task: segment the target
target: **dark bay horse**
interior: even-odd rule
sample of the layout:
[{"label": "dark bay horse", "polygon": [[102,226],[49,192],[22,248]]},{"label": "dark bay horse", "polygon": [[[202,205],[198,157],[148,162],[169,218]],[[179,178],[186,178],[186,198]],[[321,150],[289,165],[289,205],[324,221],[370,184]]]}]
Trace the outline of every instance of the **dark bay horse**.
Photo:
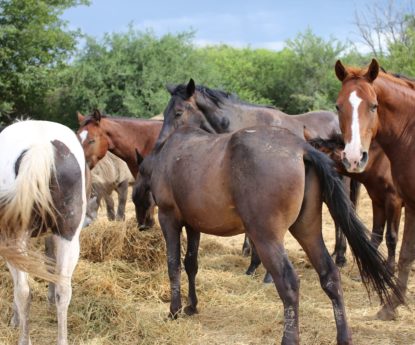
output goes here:
[{"label": "dark bay horse", "polygon": [[[177,98],[183,101],[192,103],[199,110],[204,114],[204,120],[201,126],[206,130],[217,133],[225,133],[230,132],[251,126],[278,126],[289,129],[303,139],[305,130],[309,138],[327,138],[333,133],[340,133],[337,115],[333,112],[321,111],[317,111],[296,115],[289,115],[273,107],[256,105],[247,103],[239,99],[235,95],[219,90],[215,90],[199,85],[192,87],[195,91],[190,95],[188,91],[191,84],[195,84],[191,79],[187,85],[180,85],[168,88],[172,98]],[[250,266],[247,271],[247,274],[253,274],[260,262],[253,256]],[[167,108],[167,114],[166,119],[172,118],[174,108]],[[244,243],[243,252],[249,251],[249,243],[246,238]],[[264,279],[265,282],[270,282],[270,276],[266,275]],[[351,181],[345,180],[345,187]],[[161,138],[165,138],[165,134],[162,131]]]},{"label": "dark bay horse", "polygon": [[[342,136],[335,133],[330,139],[321,139],[317,138],[308,140],[310,144],[328,155],[335,161],[337,170],[340,174],[348,176],[358,181],[364,185],[372,201],[373,219],[371,241],[377,249],[382,242],[386,223],[386,243],[388,250],[388,267],[393,273],[395,270],[395,259],[401,213],[403,202],[395,186],[392,178],[390,162],[380,146],[376,141],[372,141],[369,150],[368,162],[364,171],[360,173],[351,173],[347,171],[341,161],[341,153],[344,149],[344,142]],[[344,256],[346,245],[346,240],[340,231],[336,236],[336,255]],[[340,259],[336,256],[336,260]]]},{"label": "dark bay horse", "polygon": [[[126,162],[135,179],[139,168],[136,151],[143,157],[149,154],[153,148],[157,139],[162,126],[162,121],[140,119],[102,115],[97,109],[92,114],[85,116],[78,112],[77,114],[80,127],[77,132],[81,139],[82,144],[88,164],[91,169],[96,165],[98,161],[104,157],[108,150]],[[154,226],[154,202],[145,220],[145,223],[138,223],[141,230]],[[139,201],[133,191],[133,201],[136,207]],[[138,216],[137,221],[139,222]]]},{"label": "dark bay horse", "polygon": [[197,300],[195,282],[198,267],[197,256],[201,232],[219,236],[230,236],[246,232],[252,240],[265,267],[271,274],[284,305],[285,322],[282,344],[299,344],[298,308],[299,304],[299,283],[298,278],[284,248],[284,235],[289,230],[303,247],[320,277],[321,286],[332,301],[337,329],[337,340],[339,344],[352,344],[351,335],[347,324],[339,273],[326,248],[322,236],[322,225],[321,210],[323,197],[327,199],[328,205],[344,232],[354,253],[365,284],[372,284],[382,300],[389,299],[387,286],[399,294],[385,261],[369,241],[364,227],[357,217],[339,178],[327,156],[311,147],[302,139],[285,128],[264,126],[247,128],[228,134],[210,134],[198,127],[205,127],[205,116],[191,104],[178,98],[173,98],[167,107],[162,133],[154,151],[141,163],[138,189],[153,193],[159,208],[159,219],[166,242],[168,271],[171,287],[170,315],[175,318],[181,310],[180,273],[181,268],[180,241],[182,226],[186,228],[188,242],[184,265],[189,281],[188,304],[183,311],[189,315],[197,313]]},{"label": "dark bay horse", "polygon": [[[401,249],[398,262],[398,280],[402,293],[406,292],[411,265],[415,259],[415,161],[411,158],[415,157],[415,86],[412,81],[397,77],[380,71],[378,62],[374,58],[368,68],[347,68],[338,60],[335,66],[336,77],[343,83],[337,99],[337,106],[341,127],[345,142],[345,146],[341,159],[348,172],[360,172],[365,170],[368,163],[369,148],[373,138],[377,141],[389,159],[391,164],[392,176],[396,187],[405,205],[405,222]],[[386,320],[396,318],[396,309],[400,302],[394,298],[390,303],[386,304],[378,314],[379,318]]]},{"label": "dark bay horse", "polygon": [[[86,190],[88,173],[83,150],[77,137],[70,129],[60,124],[46,121],[21,121],[7,127],[0,133],[0,238],[13,238],[19,250],[24,252],[30,237],[36,236],[50,228],[53,234],[50,241],[54,248],[56,256],[50,253],[56,260],[55,272],[59,277],[55,285],[50,285],[49,302],[56,302],[58,325],[58,345],[67,345],[67,312],[72,293],[71,278],[79,257],[79,236],[85,217],[87,198]],[[29,333],[29,312],[31,296],[27,273],[23,271],[11,261],[7,265],[13,277],[14,287],[14,313],[11,325],[20,327],[19,345],[31,345]]]}]

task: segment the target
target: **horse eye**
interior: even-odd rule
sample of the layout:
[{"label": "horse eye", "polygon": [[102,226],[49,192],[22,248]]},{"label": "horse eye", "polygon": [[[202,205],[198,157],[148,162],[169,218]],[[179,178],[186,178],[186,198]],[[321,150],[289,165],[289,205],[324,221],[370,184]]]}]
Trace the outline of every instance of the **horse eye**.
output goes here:
[{"label": "horse eye", "polygon": [[370,106],[370,110],[373,112],[375,112],[378,106],[377,104],[374,104]]},{"label": "horse eye", "polygon": [[88,144],[92,144],[95,143],[95,139],[90,139],[88,142]]},{"label": "horse eye", "polygon": [[181,116],[182,116],[183,112],[179,112],[179,111],[175,113],[175,117],[177,118]]}]

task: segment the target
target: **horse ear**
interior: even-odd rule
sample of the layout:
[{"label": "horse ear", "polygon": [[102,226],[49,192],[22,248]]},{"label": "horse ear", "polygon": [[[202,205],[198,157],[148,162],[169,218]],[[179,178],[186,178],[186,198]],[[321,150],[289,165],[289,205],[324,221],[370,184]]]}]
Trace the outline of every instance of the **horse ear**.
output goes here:
[{"label": "horse ear", "polygon": [[379,64],[376,59],[372,59],[371,63],[368,68],[368,70],[365,75],[364,77],[371,83],[372,82],[377,78],[380,69]]},{"label": "horse ear", "polygon": [[85,120],[85,116],[83,115],[78,111],[76,112],[77,116],[79,125],[80,124]]},{"label": "horse ear", "polygon": [[136,155],[137,164],[140,165],[144,159],[142,155],[141,155],[137,149],[135,149]]},{"label": "horse ear", "polygon": [[174,91],[176,87],[173,85],[170,84],[166,85],[166,87],[167,91],[171,94],[169,95],[173,95]]},{"label": "horse ear", "polygon": [[343,64],[342,64],[340,60],[337,60],[335,66],[335,71],[337,78],[341,81],[342,81],[347,77],[348,73],[346,69]]},{"label": "horse ear", "polygon": [[101,114],[99,110],[98,109],[94,109],[92,116],[97,122],[100,122],[101,118]]},{"label": "horse ear", "polygon": [[186,89],[187,94],[188,98],[192,97],[194,93],[196,88],[194,80],[191,78],[188,83]]}]

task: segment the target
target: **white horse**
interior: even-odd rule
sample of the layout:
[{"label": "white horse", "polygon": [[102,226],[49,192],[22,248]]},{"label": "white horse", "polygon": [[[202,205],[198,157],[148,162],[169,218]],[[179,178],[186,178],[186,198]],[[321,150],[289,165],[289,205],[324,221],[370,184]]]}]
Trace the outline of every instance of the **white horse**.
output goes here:
[{"label": "white horse", "polygon": [[[0,238],[3,248],[0,252],[5,258],[13,278],[14,286],[14,313],[11,324],[20,327],[19,345],[30,345],[29,324],[30,290],[28,283],[28,274],[22,268],[31,273],[37,274],[35,262],[28,268],[7,252],[7,246],[14,245],[17,251],[28,257],[26,247],[29,238],[44,232],[49,228],[52,232],[51,243],[55,249],[51,251],[52,256],[56,256],[55,273],[58,277],[55,285],[51,283],[48,297],[50,302],[56,302],[58,325],[58,345],[67,345],[67,311],[72,295],[71,278],[79,257],[79,235],[84,221],[87,202],[86,188],[88,171],[86,167],[83,149],[76,135],[67,127],[54,122],[28,120],[15,123],[5,128],[0,134]],[[39,270],[46,267],[39,261]]]}]

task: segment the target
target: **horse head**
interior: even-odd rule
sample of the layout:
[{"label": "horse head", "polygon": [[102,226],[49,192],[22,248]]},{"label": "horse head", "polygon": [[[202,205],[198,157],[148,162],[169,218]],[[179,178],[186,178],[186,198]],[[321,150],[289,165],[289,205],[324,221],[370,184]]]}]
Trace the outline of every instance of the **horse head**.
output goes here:
[{"label": "horse head", "polygon": [[164,112],[164,122],[158,140],[158,145],[164,142],[175,129],[182,126],[189,126],[202,128],[208,132],[212,133],[216,132],[204,115],[197,106],[195,93],[196,89],[196,86],[192,78],[186,86],[180,85],[173,89],[172,88],[168,88],[171,94],[170,100]]},{"label": "horse head", "polygon": [[78,122],[80,126],[77,132],[78,135],[85,153],[86,160],[90,169],[91,169],[97,164],[99,160],[103,158],[110,146],[110,140],[102,127],[102,120],[104,116],[96,109],[90,115],[86,116],[83,115],[79,112],[77,112]]},{"label": "horse head", "polygon": [[342,153],[342,161],[345,167],[348,172],[362,172],[366,167],[368,160],[368,153],[371,141],[376,134],[379,123],[377,107],[378,107],[377,96],[373,84],[379,73],[379,64],[374,58],[367,69],[345,68],[339,59],[335,66],[336,77],[343,83],[337,99],[336,106],[338,112],[341,131],[344,137],[345,147]]}]

